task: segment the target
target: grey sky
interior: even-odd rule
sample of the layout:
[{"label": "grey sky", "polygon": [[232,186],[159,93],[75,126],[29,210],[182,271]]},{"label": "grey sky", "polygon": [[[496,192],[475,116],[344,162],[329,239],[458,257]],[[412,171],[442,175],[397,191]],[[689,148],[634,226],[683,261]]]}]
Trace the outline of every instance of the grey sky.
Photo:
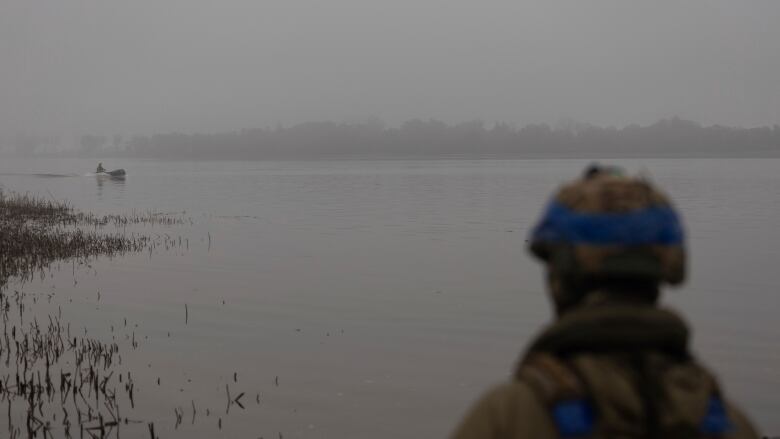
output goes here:
[{"label": "grey sky", "polygon": [[780,1],[536,1],[384,0],[273,1],[135,0],[131,1],[41,0],[0,0],[0,134],[100,132],[104,133],[207,132],[317,120],[358,121],[377,117],[393,125],[411,118],[436,118],[449,122],[477,119],[523,124],[571,119],[602,125],[644,124],[675,115],[703,122],[747,126],[780,124]]}]

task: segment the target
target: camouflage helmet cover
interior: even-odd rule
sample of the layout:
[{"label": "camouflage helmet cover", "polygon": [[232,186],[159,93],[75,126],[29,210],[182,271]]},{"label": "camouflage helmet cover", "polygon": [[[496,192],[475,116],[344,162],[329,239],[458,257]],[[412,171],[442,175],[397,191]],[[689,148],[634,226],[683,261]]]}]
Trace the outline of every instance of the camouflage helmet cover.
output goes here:
[{"label": "camouflage helmet cover", "polygon": [[685,276],[684,232],[678,215],[668,198],[644,179],[627,176],[617,168],[606,168],[591,166],[580,179],[564,185],[549,204],[541,219],[532,232],[529,240],[531,253],[549,264],[551,271],[557,275],[571,278],[640,279],[676,284],[681,284]]}]

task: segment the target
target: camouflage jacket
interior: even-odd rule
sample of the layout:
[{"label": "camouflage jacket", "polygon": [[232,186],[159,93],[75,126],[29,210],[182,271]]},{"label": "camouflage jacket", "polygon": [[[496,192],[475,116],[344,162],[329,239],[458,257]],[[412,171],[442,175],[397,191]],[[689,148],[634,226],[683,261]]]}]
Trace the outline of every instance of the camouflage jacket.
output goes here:
[{"label": "camouflage jacket", "polygon": [[673,312],[648,305],[602,303],[573,310],[551,325],[534,341],[517,368],[514,380],[491,390],[469,411],[453,435],[455,439],[587,438],[755,438],[759,437],[745,416],[728,402],[713,376],[691,356],[688,350],[688,330],[683,321]]}]

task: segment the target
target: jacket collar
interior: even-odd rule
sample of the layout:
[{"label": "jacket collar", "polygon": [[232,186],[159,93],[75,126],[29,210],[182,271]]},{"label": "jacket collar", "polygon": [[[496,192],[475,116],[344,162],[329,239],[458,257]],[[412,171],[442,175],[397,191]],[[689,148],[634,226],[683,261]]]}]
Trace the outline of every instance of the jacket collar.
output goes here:
[{"label": "jacket collar", "polygon": [[647,304],[618,302],[606,300],[592,300],[566,313],[539,334],[526,353],[544,352],[563,357],[569,356],[582,352],[625,352],[654,350],[685,358],[689,356],[688,346],[689,330],[682,318],[670,310]]}]

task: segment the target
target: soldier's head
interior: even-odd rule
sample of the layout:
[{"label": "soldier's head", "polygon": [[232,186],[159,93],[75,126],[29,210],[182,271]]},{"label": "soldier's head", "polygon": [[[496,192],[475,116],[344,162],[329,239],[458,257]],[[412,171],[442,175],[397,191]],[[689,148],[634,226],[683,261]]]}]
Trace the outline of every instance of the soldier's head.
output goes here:
[{"label": "soldier's head", "polygon": [[529,241],[530,252],[546,264],[548,283],[556,310],[560,314],[576,306],[592,292],[602,291],[632,299],[656,301],[660,284],[676,285],[683,282],[686,270],[684,232],[678,215],[668,198],[644,179],[628,176],[620,168],[591,165],[580,178],[563,186],[555,195],[532,232]]}]

